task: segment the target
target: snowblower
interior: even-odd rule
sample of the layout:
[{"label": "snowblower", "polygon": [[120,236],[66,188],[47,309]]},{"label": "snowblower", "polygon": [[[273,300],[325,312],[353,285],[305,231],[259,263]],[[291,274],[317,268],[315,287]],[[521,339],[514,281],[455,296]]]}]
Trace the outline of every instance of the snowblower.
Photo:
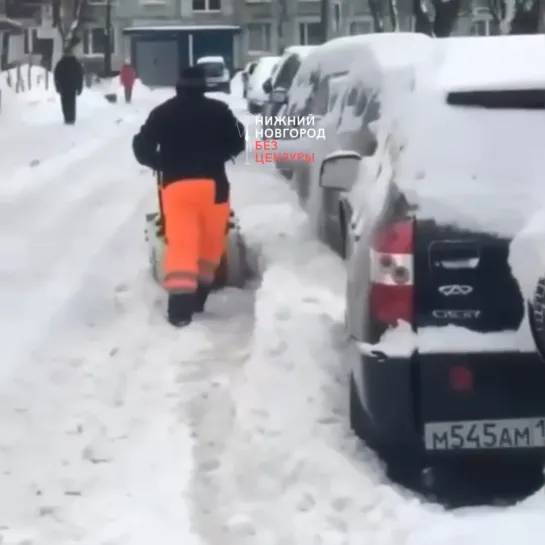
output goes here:
[{"label": "snowblower", "polygon": [[[224,287],[243,287],[247,277],[248,270],[244,243],[236,215],[232,210],[225,237],[225,247],[220,265],[217,269],[213,289],[218,290]],[[161,196],[161,174],[157,173],[157,197],[158,211],[146,214],[146,226],[145,233],[152,276],[158,283],[162,284],[163,274],[163,257],[166,245],[164,223],[164,217]]]}]

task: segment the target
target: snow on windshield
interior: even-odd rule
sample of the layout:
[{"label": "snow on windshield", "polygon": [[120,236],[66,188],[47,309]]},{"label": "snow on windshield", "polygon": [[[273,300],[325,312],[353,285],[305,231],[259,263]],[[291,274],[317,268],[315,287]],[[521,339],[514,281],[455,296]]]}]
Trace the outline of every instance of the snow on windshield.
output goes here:
[{"label": "snow on windshield", "polygon": [[203,68],[206,77],[218,77],[222,76],[225,68],[224,64],[220,62],[202,62],[198,64]]}]

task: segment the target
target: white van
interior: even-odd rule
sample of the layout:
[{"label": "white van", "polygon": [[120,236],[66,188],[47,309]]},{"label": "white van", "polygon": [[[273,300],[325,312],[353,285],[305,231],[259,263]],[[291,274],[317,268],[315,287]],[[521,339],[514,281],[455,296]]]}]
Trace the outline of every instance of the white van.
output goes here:
[{"label": "white van", "polygon": [[205,56],[199,58],[196,62],[196,64],[203,67],[205,73],[206,89],[208,91],[218,91],[230,94],[231,90],[230,81],[230,74],[223,57],[221,56]]}]

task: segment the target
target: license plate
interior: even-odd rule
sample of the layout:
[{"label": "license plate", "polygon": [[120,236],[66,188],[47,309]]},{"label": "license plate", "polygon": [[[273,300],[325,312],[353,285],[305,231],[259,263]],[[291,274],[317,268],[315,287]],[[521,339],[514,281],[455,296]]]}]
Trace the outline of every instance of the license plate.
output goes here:
[{"label": "license plate", "polygon": [[437,422],[424,424],[425,443],[425,449],[430,451],[492,449],[545,448],[545,418],[536,418],[534,419],[516,419],[481,421]]}]

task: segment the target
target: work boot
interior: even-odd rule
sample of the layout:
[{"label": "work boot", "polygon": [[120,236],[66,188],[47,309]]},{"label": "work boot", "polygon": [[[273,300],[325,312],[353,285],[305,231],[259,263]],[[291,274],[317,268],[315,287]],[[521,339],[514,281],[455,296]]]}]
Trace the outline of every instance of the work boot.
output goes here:
[{"label": "work boot", "polygon": [[211,290],[211,286],[203,284],[199,284],[198,287],[195,298],[194,307],[194,312],[199,313],[203,312],[206,302]]},{"label": "work boot", "polygon": [[189,325],[192,321],[195,303],[195,294],[170,294],[168,300],[168,307],[167,314],[169,323],[176,327],[183,327]]}]

